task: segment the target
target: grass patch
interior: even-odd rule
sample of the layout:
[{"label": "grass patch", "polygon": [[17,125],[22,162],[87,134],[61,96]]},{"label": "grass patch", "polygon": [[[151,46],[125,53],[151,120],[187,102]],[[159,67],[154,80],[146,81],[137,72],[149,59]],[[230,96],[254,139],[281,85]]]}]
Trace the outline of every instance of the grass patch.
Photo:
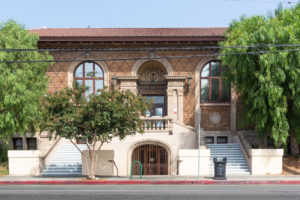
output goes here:
[{"label": "grass patch", "polygon": [[9,174],[8,167],[8,163],[7,162],[4,162],[0,163],[0,176],[4,176]]}]

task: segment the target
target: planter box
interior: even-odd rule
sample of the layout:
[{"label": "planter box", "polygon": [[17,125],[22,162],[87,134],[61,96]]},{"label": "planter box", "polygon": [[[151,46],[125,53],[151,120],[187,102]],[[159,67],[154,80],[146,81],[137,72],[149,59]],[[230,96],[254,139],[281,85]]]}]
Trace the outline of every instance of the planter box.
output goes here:
[{"label": "planter box", "polygon": [[[178,167],[179,167],[178,171],[178,175],[187,176],[197,176],[198,174],[198,149],[180,149],[179,152],[179,162]],[[209,170],[210,162],[209,164],[210,158],[210,150],[208,149],[200,149],[200,175],[202,176],[209,175]]]},{"label": "planter box", "polygon": [[251,169],[252,175],[270,175],[281,174],[282,172],[282,161],[284,152],[283,149],[250,149],[249,153],[251,160]]},{"label": "planter box", "polygon": [[10,150],[8,151],[9,165],[9,174],[12,175],[17,175],[21,176],[30,175],[35,176],[40,175],[42,168],[42,162],[41,151],[37,150]]}]

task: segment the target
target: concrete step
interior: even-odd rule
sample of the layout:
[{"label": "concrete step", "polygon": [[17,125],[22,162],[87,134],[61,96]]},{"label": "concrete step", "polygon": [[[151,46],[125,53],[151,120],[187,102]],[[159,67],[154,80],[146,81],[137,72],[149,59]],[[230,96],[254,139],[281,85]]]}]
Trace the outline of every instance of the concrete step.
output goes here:
[{"label": "concrete step", "polygon": [[214,174],[214,164],[213,159],[216,158],[222,158],[226,157],[227,158],[226,167],[226,174],[235,175],[249,175],[250,171],[243,154],[240,149],[238,145],[239,144],[211,144],[206,146],[211,150],[210,165],[210,174]]},{"label": "concrete step", "polygon": [[[72,144],[62,144],[60,148],[51,159],[49,164],[46,167],[41,174],[43,176],[50,176],[48,175],[55,176],[81,176],[82,172],[82,164],[81,155],[77,148]],[[81,150],[83,150],[87,149],[86,145],[78,145]]]}]

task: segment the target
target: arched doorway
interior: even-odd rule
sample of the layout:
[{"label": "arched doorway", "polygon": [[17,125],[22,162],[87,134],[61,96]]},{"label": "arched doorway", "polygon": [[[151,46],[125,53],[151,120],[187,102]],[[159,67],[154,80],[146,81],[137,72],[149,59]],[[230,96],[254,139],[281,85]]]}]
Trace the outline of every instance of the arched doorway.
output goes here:
[{"label": "arched doorway", "polygon": [[[150,144],[147,144],[136,147],[133,151],[131,161],[139,161],[141,162],[143,166],[142,173],[144,175],[168,175],[168,151],[163,147],[158,145]],[[138,175],[140,174],[140,170],[138,165],[136,163],[133,167],[133,175]]]}]

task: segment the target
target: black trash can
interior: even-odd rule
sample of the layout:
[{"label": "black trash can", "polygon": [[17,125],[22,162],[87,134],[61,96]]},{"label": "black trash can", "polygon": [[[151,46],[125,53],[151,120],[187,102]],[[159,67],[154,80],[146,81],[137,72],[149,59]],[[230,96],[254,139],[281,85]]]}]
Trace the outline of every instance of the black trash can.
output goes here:
[{"label": "black trash can", "polygon": [[213,159],[214,163],[214,170],[215,174],[214,175],[214,179],[219,180],[226,180],[226,166],[227,158],[215,158]]}]

